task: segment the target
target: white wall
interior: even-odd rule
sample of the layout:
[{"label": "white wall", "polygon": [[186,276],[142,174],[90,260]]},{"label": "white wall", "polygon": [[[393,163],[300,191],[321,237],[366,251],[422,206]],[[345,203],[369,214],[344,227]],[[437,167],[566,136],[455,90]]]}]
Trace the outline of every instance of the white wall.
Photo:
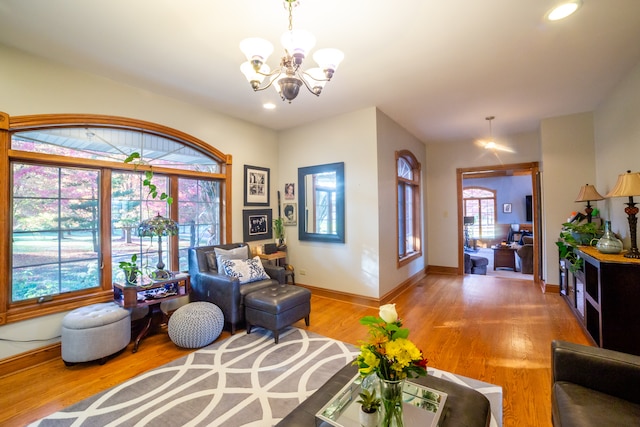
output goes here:
[{"label": "white wall", "polygon": [[[380,275],[380,296],[383,296],[392,290],[399,284],[424,270],[427,248],[423,246],[423,256],[399,268],[397,266],[397,239],[396,172],[395,151],[408,150],[414,154],[423,167],[421,177],[423,224],[427,224],[426,215],[426,198],[425,191],[426,175],[424,171],[424,160],[426,152],[426,148],[424,144],[384,114],[377,110],[377,136],[378,164],[377,177],[379,206],[378,204],[379,216],[378,228],[379,240],[378,248],[379,254],[378,260]],[[426,242],[426,226],[423,226],[422,231],[421,242]]]},{"label": "white wall", "polygon": [[[247,164],[271,168],[271,193],[274,194],[278,180],[278,140],[275,132],[192,105],[82,72],[28,55],[4,46],[0,44],[0,90],[1,98],[0,110],[12,116],[51,113],[71,113],[115,115],[144,120],[172,127],[201,139],[223,152],[233,154],[233,193],[232,208],[234,219],[232,229],[233,241],[241,241],[243,237],[241,218],[243,205],[243,165]],[[0,340],[0,358],[27,351],[58,340],[63,313],[6,325],[0,327],[0,339],[19,340],[44,340],[37,342],[23,343]],[[272,196],[271,205],[275,208],[278,202]]]},{"label": "white wall", "polygon": [[484,166],[540,161],[540,147],[538,134],[534,132],[503,137],[498,136],[494,138],[498,144],[510,148],[511,152],[504,151],[496,152],[487,151],[473,141],[443,142],[434,142],[427,145],[426,159],[427,215],[428,219],[427,226],[427,251],[428,255],[427,264],[433,266],[458,267],[458,234],[456,169]]},{"label": "white wall", "polygon": [[[297,180],[298,168],[344,161],[345,167],[345,244],[299,241],[297,227],[286,227],[289,262],[295,267],[297,282],[332,290],[372,297],[379,296],[378,209],[377,179],[376,122],[376,108],[367,108],[280,132],[279,137],[279,176],[278,189],[284,192],[284,183],[295,182],[297,190],[300,184]],[[302,270],[306,271],[306,275],[301,275]]]},{"label": "white wall", "polygon": [[585,204],[574,202],[582,186],[595,183],[595,156],[592,112],[546,119],[541,122],[542,165],[543,227],[543,276],[548,284],[559,285],[558,252],[556,244],[562,225],[573,212],[584,211]]},{"label": "white wall", "polygon": [[[640,63],[635,67],[601,104],[594,114],[595,128],[595,151],[596,173],[597,182],[596,187],[603,196],[612,189],[616,182],[618,175],[630,170],[634,172],[640,172]],[[630,248],[629,229],[627,217],[624,211],[626,198],[612,198],[598,203],[604,217],[612,221],[612,229],[623,237],[624,248]],[[640,197],[635,197],[636,203],[640,202]]]}]

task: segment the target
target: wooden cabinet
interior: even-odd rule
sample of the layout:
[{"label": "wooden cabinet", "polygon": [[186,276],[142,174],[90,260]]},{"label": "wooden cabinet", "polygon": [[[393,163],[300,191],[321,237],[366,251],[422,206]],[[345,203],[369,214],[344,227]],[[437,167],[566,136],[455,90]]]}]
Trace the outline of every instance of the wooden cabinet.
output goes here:
[{"label": "wooden cabinet", "polygon": [[562,260],[560,268],[561,276],[561,294],[570,306],[595,344],[604,348],[640,355],[640,289],[640,260],[625,258],[621,255],[600,254],[594,247],[580,247],[578,254],[585,261],[582,269],[572,273],[570,269],[570,263],[566,260]]}]

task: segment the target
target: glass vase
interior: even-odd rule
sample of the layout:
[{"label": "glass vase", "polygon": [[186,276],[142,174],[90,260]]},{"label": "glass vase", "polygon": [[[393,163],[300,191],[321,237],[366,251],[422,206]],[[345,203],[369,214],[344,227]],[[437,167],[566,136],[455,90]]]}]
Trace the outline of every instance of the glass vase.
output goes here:
[{"label": "glass vase", "polygon": [[385,427],[404,427],[403,418],[402,399],[404,380],[390,381],[380,378],[380,396],[381,396],[383,412],[380,426]]},{"label": "glass vase", "polygon": [[621,241],[615,237],[615,234],[611,230],[611,221],[605,221],[605,230],[603,235],[598,241],[596,245],[596,249],[601,253],[608,254],[617,254],[621,252],[623,248],[623,245]]}]

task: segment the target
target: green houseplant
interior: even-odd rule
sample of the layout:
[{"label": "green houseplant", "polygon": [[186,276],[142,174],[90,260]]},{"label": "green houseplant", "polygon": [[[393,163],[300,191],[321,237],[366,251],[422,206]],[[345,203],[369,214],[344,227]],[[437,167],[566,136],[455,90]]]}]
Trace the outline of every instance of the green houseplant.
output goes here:
[{"label": "green houseplant", "polygon": [[360,419],[361,426],[370,427],[377,426],[378,422],[378,411],[382,403],[380,398],[378,398],[375,389],[369,390],[363,388],[359,395],[359,399],[355,402],[361,404]]},{"label": "green houseplant", "polygon": [[559,249],[559,255],[560,259],[567,259],[571,264],[570,271],[575,272],[582,269],[583,261],[576,253],[575,250],[579,245],[592,245],[593,241],[601,236],[603,232],[598,224],[593,222],[581,223],[568,222],[563,223],[559,238],[556,244]]},{"label": "green houseplant", "polygon": [[282,218],[278,218],[273,220],[273,229],[278,246],[283,245],[284,243],[285,232],[284,229],[284,219]]},{"label": "green houseplant", "polygon": [[130,261],[121,261],[118,266],[124,271],[125,275],[126,284],[134,286],[137,284],[137,280],[138,274],[142,273],[137,263],[137,255],[133,254]]}]

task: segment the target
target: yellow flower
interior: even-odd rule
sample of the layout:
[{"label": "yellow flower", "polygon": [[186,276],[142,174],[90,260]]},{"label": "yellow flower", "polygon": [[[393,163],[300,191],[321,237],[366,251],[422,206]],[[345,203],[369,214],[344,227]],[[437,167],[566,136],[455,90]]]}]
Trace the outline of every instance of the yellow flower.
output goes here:
[{"label": "yellow flower", "polygon": [[389,359],[394,361],[393,369],[397,371],[402,371],[406,367],[410,365],[417,360],[421,360],[422,356],[420,351],[412,342],[407,339],[400,338],[393,341],[389,341],[386,345],[386,355]]},{"label": "yellow flower", "polygon": [[361,348],[361,352],[358,358],[360,368],[359,369],[360,373],[364,376],[372,373],[378,366],[380,362],[376,355],[364,344]]}]

